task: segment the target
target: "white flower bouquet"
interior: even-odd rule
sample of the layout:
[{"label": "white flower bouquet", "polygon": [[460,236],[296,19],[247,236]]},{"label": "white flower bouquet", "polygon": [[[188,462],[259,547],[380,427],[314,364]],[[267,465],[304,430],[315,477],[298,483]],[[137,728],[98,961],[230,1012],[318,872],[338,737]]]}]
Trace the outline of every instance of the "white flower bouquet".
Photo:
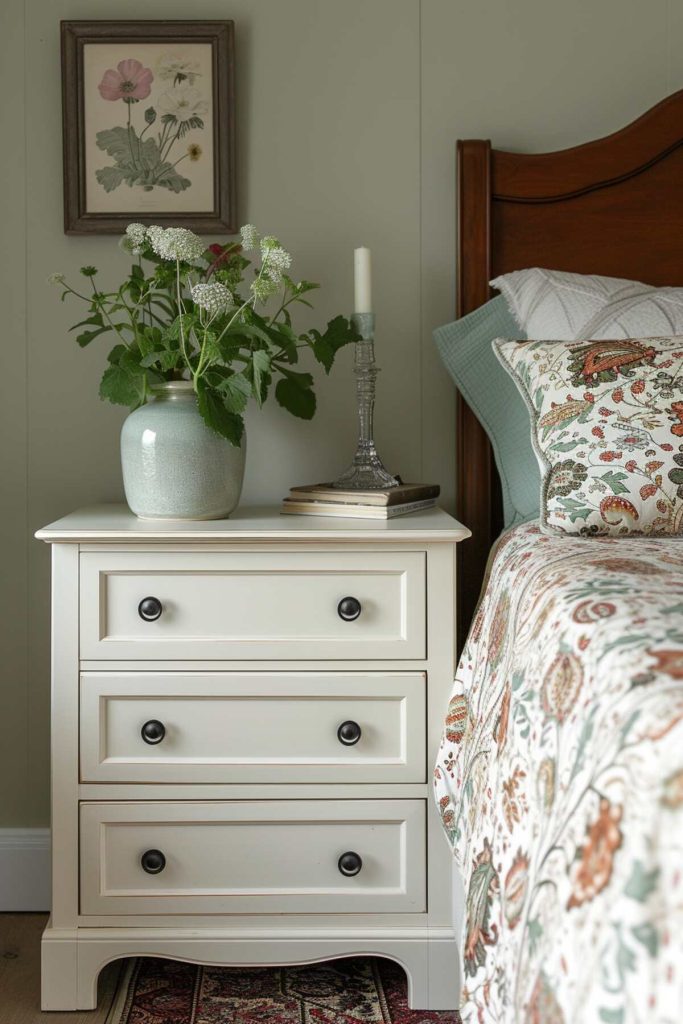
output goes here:
[{"label": "white flower bouquet", "polygon": [[[359,339],[348,319],[340,315],[331,320],[323,333],[314,329],[297,335],[292,325],[291,308],[299,303],[311,307],[306,296],[319,286],[309,281],[294,282],[288,275],[292,257],[273,236],[260,237],[253,225],[242,227],[241,243],[205,245],[204,241],[188,229],[130,224],[120,243],[123,250],[135,258],[129,273],[116,292],[99,289],[96,267],[83,266],[80,273],[90,282],[91,294],[85,294],[67,283],[63,274],[52,274],[51,281],[63,286],[62,300],[71,295],[88,304],[88,316],[71,329],[81,329],[75,340],[84,347],[100,335],[115,334],[116,343],[110,352],[99,390],[103,399],[135,409],[147,400],[151,387],[164,381],[190,379],[197,395],[198,410],[209,427],[238,447],[243,433],[243,413],[251,396],[261,405],[267,397],[274,377],[276,401],[294,415],[308,420],[314,416],[316,405],[312,374],[295,369],[301,350],[308,349],[329,374],[338,348]],[[256,252],[256,260],[246,256],[245,252]]]}]

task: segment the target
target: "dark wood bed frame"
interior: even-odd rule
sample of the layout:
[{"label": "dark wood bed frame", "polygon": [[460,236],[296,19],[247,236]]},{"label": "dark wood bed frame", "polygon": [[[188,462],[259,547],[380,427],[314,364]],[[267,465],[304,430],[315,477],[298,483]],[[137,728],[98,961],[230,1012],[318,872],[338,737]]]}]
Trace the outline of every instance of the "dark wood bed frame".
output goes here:
[{"label": "dark wood bed frame", "polygon": [[[492,294],[488,281],[501,273],[536,266],[580,273],[592,273],[637,280],[659,286],[683,284],[683,89],[613,135],[564,151],[531,155],[494,150],[488,140],[459,141],[457,149],[457,316],[462,316],[486,302]],[[502,526],[500,486],[488,439],[473,413],[457,395],[457,515],[472,531],[472,537],[459,551],[459,638],[464,641],[480,591],[489,551]]]}]

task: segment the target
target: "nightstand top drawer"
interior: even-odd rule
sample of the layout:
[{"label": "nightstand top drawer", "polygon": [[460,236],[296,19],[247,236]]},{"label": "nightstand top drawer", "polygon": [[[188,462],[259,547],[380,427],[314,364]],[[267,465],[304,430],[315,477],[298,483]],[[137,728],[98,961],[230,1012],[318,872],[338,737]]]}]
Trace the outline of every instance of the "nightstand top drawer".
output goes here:
[{"label": "nightstand top drawer", "polygon": [[85,803],[81,805],[81,914],[266,913],[340,913],[423,912],[426,908],[425,875],[425,800],[372,800],[284,801],[177,803]]},{"label": "nightstand top drawer", "polygon": [[426,559],[423,551],[316,552],[304,549],[294,552],[240,551],[236,552],[112,551],[82,553],[80,561],[80,658],[88,660],[248,659],[255,660],[423,659],[426,655]]},{"label": "nightstand top drawer", "polygon": [[81,777],[84,782],[120,783],[372,783],[425,782],[426,773],[425,738],[426,679],[423,673],[338,673],[320,672],[236,673],[86,672],[81,675],[80,720]]}]

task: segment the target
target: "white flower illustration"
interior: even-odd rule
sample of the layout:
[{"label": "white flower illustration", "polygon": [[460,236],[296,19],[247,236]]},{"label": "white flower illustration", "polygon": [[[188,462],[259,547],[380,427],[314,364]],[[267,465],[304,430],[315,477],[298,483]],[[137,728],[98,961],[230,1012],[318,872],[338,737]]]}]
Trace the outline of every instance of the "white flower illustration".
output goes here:
[{"label": "white flower illustration", "polygon": [[161,54],[156,63],[156,73],[158,78],[178,84],[186,80],[192,86],[197,77],[201,77],[198,63],[187,58],[178,53],[166,52]]},{"label": "white flower illustration", "polygon": [[157,106],[162,113],[173,116],[178,122],[183,123],[207,113],[209,105],[203,100],[199,91],[191,86],[187,82],[183,82],[162,94],[157,101]]}]

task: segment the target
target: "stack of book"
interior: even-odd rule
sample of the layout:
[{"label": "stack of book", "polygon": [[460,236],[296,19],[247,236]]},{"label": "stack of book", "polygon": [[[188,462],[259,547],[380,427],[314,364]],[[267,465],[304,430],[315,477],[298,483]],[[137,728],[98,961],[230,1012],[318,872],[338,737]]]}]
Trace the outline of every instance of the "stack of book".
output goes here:
[{"label": "stack of book", "polygon": [[440,491],[439,485],[401,484],[395,487],[383,490],[342,490],[325,483],[291,488],[289,497],[284,498],[281,513],[288,514],[377,519],[388,519],[434,507]]}]

